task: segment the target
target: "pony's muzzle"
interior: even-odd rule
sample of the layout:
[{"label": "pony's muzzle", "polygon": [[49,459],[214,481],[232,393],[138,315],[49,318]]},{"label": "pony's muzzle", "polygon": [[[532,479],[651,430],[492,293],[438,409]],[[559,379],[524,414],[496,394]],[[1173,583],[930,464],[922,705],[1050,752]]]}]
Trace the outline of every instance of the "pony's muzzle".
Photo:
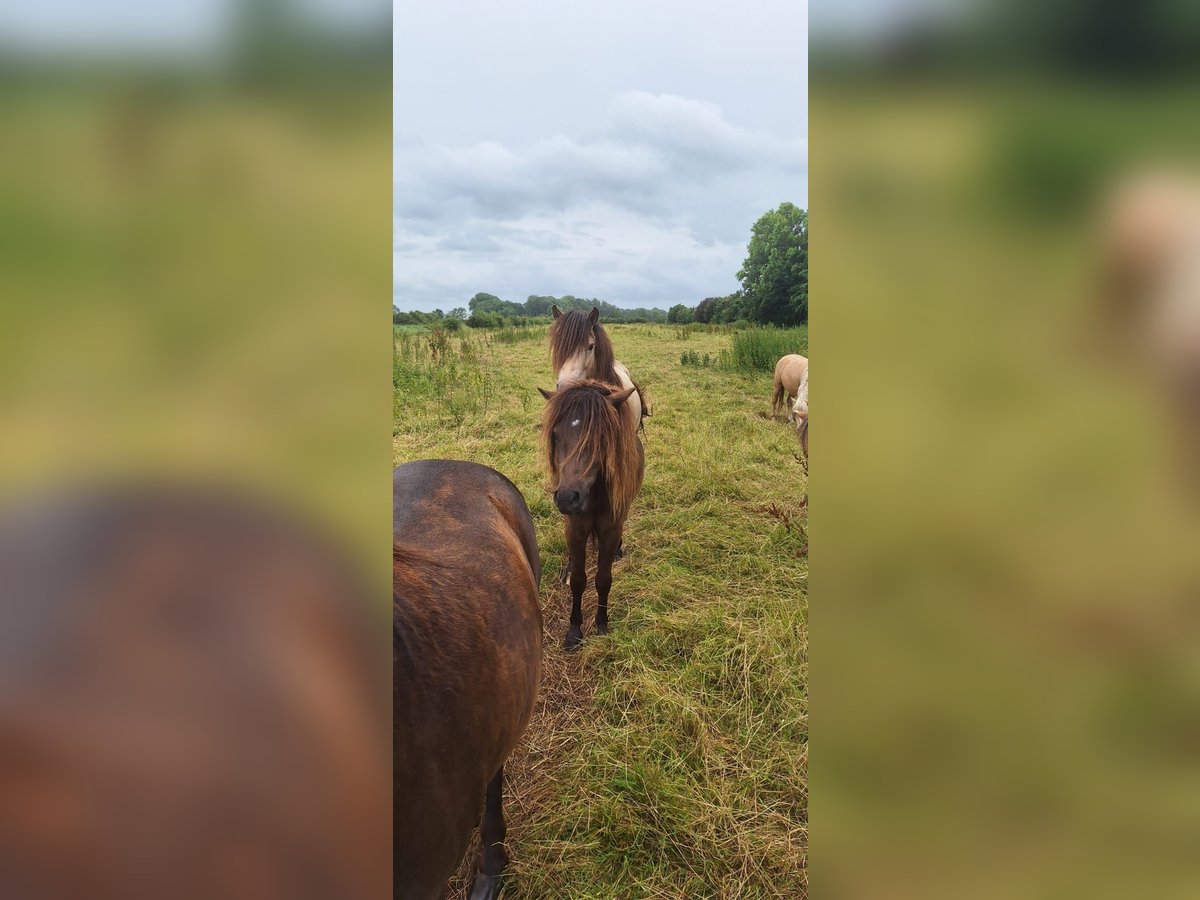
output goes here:
[{"label": "pony's muzzle", "polygon": [[555,503],[560,512],[565,515],[574,515],[586,511],[586,496],[575,490],[560,489],[554,492]]}]

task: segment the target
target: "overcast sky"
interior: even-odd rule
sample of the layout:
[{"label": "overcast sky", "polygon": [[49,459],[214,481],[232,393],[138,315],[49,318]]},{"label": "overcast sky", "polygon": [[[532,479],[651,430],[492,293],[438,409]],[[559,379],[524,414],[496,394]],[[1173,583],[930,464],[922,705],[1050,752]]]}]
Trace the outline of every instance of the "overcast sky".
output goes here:
[{"label": "overcast sky", "polygon": [[398,0],[394,5],[394,302],[402,309],[452,309],[482,290],[519,303],[531,294],[596,297],[624,307],[688,304],[733,291],[752,223],[763,212],[787,200],[807,209],[807,0],[699,0],[664,2],[653,0],[508,0]]}]

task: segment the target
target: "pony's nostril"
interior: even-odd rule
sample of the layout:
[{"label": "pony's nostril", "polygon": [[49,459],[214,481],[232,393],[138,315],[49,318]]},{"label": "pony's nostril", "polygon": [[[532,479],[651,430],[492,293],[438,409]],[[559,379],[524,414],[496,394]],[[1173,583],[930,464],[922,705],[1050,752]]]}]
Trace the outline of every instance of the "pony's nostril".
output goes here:
[{"label": "pony's nostril", "polygon": [[556,492],[555,497],[556,503],[561,507],[565,506],[569,507],[577,504],[580,496],[578,491],[568,490],[561,490]]}]

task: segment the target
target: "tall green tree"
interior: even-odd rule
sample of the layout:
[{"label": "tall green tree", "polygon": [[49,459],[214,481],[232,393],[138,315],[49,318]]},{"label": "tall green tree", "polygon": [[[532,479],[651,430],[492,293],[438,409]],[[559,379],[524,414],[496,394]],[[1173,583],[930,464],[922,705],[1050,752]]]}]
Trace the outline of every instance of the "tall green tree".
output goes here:
[{"label": "tall green tree", "polygon": [[554,303],[556,298],[549,296],[529,295],[523,305],[524,314],[532,316],[551,316],[551,307]]},{"label": "tall green tree", "polygon": [[788,326],[806,323],[808,316],[808,213],[789,202],[784,202],[776,209],[764,213],[753,226],[746,259],[737,275],[741,282],[746,312],[753,321]]},{"label": "tall green tree", "polygon": [[703,300],[695,307],[694,314],[695,321],[701,323],[708,323],[712,321],[718,299],[710,297]]},{"label": "tall green tree", "polygon": [[717,298],[713,308],[712,316],[710,321],[721,324],[733,323],[739,319],[746,318],[745,300],[740,291],[723,297]]},{"label": "tall green tree", "polygon": [[671,324],[690,324],[693,320],[693,312],[691,308],[683,304],[678,304],[670,308],[667,315],[667,322]]},{"label": "tall green tree", "polygon": [[479,292],[474,295],[470,300],[468,304],[469,309],[472,313],[499,312],[506,303],[498,297],[489,293]]}]

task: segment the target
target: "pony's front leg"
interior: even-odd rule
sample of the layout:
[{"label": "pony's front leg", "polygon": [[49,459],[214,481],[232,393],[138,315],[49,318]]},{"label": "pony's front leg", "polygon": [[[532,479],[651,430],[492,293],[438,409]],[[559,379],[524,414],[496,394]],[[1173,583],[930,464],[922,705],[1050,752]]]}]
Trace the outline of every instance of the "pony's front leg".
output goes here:
[{"label": "pony's front leg", "polygon": [[608,630],[608,599],[612,582],[612,564],[621,544],[621,534],[618,529],[600,538],[598,542],[598,555],[596,579],[597,601],[596,630],[597,634],[606,634]]},{"label": "pony's front leg", "polygon": [[588,531],[578,524],[573,528],[569,518],[567,530],[570,571],[569,581],[572,597],[572,608],[570,616],[570,625],[564,643],[564,648],[568,650],[577,649],[582,642],[582,620],[581,601],[587,583],[586,574],[586,548]]}]

